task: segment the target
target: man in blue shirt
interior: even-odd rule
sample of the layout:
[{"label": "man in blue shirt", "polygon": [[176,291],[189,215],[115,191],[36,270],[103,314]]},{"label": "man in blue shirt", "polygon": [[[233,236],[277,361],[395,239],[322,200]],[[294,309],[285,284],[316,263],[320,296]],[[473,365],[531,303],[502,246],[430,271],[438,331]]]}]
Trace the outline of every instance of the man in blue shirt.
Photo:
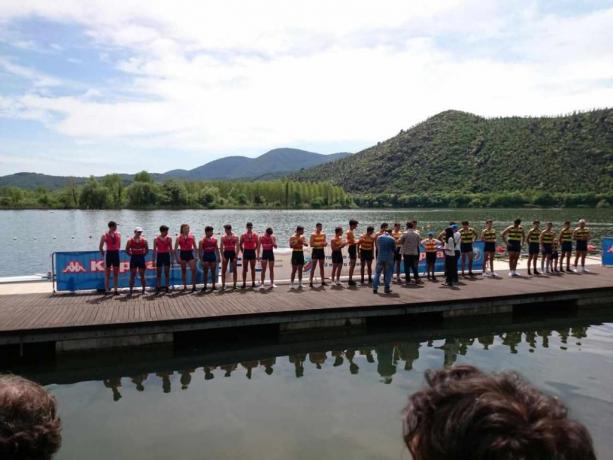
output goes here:
[{"label": "man in blue shirt", "polygon": [[389,228],[385,233],[381,234],[376,240],[377,251],[376,270],[373,282],[373,293],[377,294],[380,281],[381,271],[384,275],[384,279],[385,293],[391,293],[391,289],[390,286],[393,275],[394,265],[394,259],[396,244],[396,240],[391,235],[391,231]]}]

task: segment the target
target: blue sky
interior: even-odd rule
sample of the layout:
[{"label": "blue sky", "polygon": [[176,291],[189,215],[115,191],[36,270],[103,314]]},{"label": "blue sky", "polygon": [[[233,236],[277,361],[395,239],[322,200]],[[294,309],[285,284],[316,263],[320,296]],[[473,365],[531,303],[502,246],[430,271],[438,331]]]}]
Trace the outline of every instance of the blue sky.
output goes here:
[{"label": "blue sky", "polygon": [[552,115],[613,105],[613,1],[475,1],[443,0],[434,2],[378,1],[355,0],[290,2],[280,0],[244,1],[101,1],[61,0],[54,1],[4,0],[0,4],[0,175],[23,171],[68,175],[83,175],[146,170],[160,172],[179,167],[192,168],[219,157],[238,154],[255,156],[277,147],[295,147],[325,153],[359,151],[441,111],[452,108],[489,116],[516,115]]}]

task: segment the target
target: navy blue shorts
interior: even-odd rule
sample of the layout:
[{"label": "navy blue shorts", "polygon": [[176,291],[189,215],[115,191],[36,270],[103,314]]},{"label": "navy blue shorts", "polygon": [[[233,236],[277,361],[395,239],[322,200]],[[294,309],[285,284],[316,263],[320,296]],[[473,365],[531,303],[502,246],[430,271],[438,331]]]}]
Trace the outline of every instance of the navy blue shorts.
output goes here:
[{"label": "navy blue shorts", "polygon": [[360,257],[361,261],[372,261],[374,257],[373,256],[373,250],[361,250],[360,253]]},{"label": "navy blue shorts", "polygon": [[529,245],[529,254],[532,255],[538,255],[540,250],[540,246],[539,243],[535,242],[530,242]]},{"label": "navy blue shorts", "polygon": [[576,243],[576,251],[587,251],[587,240],[577,240]]},{"label": "navy blue shorts", "polygon": [[130,258],[130,269],[145,269],[145,256],[143,255],[132,255]]},{"label": "navy blue shorts", "polygon": [[561,251],[564,252],[572,252],[572,241],[563,241],[561,245]]},{"label": "navy blue shorts", "polygon": [[255,249],[244,249],[243,254],[243,260],[247,261],[248,260],[255,260],[256,258],[256,254]]},{"label": "navy blue shorts", "polygon": [[336,251],[332,251],[332,263],[335,264],[342,264],[343,262],[343,258],[342,251],[340,250],[334,250]]},{"label": "navy blue shorts", "polygon": [[157,253],[156,261],[156,265],[157,267],[170,266],[171,259],[170,254],[171,253]]},{"label": "navy blue shorts", "polygon": [[118,267],[120,266],[120,262],[119,251],[106,251],[105,259],[106,267]]},{"label": "navy blue shorts", "polygon": [[400,261],[402,260],[402,256],[400,250],[401,249],[400,247],[396,247],[394,255],[394,261]]},{"label": "navy blue shorts", "polygon": [[435,263],[437,258],[437,253],[435,252],[426,252],[426,259],[427,263]]},{"label": "navy blue shorts", "polygon": [[494,242],[485,242],[484,245],[484,252],[495,252],[496,250],[496,243]]},{"label": "navy blue shorts", "polygon": [[181,250],[180,253],[180,259],[183,261],[188,262],[194,259],[194,255],[192,250]]},{"label": "navy blue shorts", "polygon": [[553,250],[552,245],[551,243],[544,243],[542,247],[542,251],[544,255],[551,255]]},{"label": "navy blue shorts", "polygon": [[274,255],[273,250],[263,250],[261,258],[263,260],[270,261],[274,261]]},{"label": "navy blue shorts", "polygon": [[202,258],[203,262],[215,263],[217,262],[216,253],[214,252],[203,252],[202,254]]},{"label": "navy blue shorts", "polygon": [[521,252],[521,242],[516,240],[509,240],[507,246],[507,251],[510,252]]},{"label": "navy blue shorts", "polygon": [[348,254],[350,259],[357,259],[357,245],[353,244],[348,247]]},{"label": "navy blue shorts", "polygon": [[313,260],[325,260],[325,253],[323,248],[314,248],[312,249],[311,258]]},{"label": "navy blue shorts", "polygon": [[460,246],[461,253],[466,253],[473,252],[473,244],[471,243],[461,243]]},{"label": "navy blue shorts", "polygon": [[232,262],[236,259],[236,253],[237,252],[233,251],[224,250],[223,255],[224,258],[229,261]]},{"label": "navy blue shorts", "polygon": [[295,251],[292,251],[291,261],[292,265],[301,266],[305,264],[304,254],[303,251],[299,251],[293,250]]}]

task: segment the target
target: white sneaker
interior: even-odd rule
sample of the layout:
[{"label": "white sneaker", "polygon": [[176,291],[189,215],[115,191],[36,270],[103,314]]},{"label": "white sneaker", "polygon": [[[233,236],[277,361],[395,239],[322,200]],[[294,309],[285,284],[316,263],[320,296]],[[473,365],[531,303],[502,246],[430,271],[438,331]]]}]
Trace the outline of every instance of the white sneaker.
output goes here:
[{"label": "white sneaker", "polygon": [[483,274],[484,277],[490,277],[493,275],[489,272],[484,271]]},{"label": "white sneaker", "polygon": [[270,285],[270,289],[277,288],[277,285],[273,283]]},{"label": "white sneaker", "polygon": [[582,267],[582,273],[591,273],[591,271],[590,271],[584,267]]},{"label": "white sneaker", "polygon": [[294,289],[295,288],[295,284],[296,283],[292,282],[290,284],[290,289]]},{"label": "white sneaker", "polygon": [[509,277],[513,277],[514,276],[514,272],[512,271],[510,271],[508,275]]},{"label": "white sneaker", "polygon": [[337,286],[341,286],[341,285],[340,281],[336,281],[335,284]]},{"label": "white sneaker", "polygon": [[303,289],[304,287],[302,280],[298,285],[299,289]]}]

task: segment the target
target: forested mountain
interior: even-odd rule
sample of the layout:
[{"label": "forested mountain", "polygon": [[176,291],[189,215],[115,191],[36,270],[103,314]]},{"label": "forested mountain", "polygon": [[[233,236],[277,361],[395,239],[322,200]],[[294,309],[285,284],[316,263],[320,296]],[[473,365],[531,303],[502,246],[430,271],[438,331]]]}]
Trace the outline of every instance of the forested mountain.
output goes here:
[{"label": "forested mountain", "polygon": [[248,178],[252,179],[276,176],[289,173],[333,161],[350,155],[350,153],[339,153],[328,155],[310,152],[298,149],[284,148],[278,148],[270,151],[256,158],[250,158],[242,156],[232,156],[218,159],[191,170],[177,170],[169,171],[164,175],[192,180],[210,180]]},{"label": "forested mountain", "polygon": [[[240,156],[232,156],[219,159],[190,170],[174,170],[163,173],[151,173],[152,180],[160,182],[174,178],[196,181],[200,180],[257,179],[275,179],[297,171],[348,156],[351,153],[338,153],[327,155],[305,151],[299,149],[282,148],[272,150],[256,158],[251,158]],[[22,172],[0,177],[0,187],[17,187],[25,189],[43,188],[49,190],[55,190],[70,185],[80,185],[85,183],[88,178],[82,177],[54,176],[29,172]],[[124,183],[128,184],[134,180],[134,174],[118,174]]]},{"label": "forested mountain", "polygon": [[613,190],[613,108],[556,117],[512,117],[487,119],[473,114],[451,110],[440,113],[390,139],[346,158],[291,175],[298,180],[327,180],[339,185],[349,192],[360,194],[403,194],[449,192],[479,193],[486,192],[542,191],[559,192],[608,192]]}]

